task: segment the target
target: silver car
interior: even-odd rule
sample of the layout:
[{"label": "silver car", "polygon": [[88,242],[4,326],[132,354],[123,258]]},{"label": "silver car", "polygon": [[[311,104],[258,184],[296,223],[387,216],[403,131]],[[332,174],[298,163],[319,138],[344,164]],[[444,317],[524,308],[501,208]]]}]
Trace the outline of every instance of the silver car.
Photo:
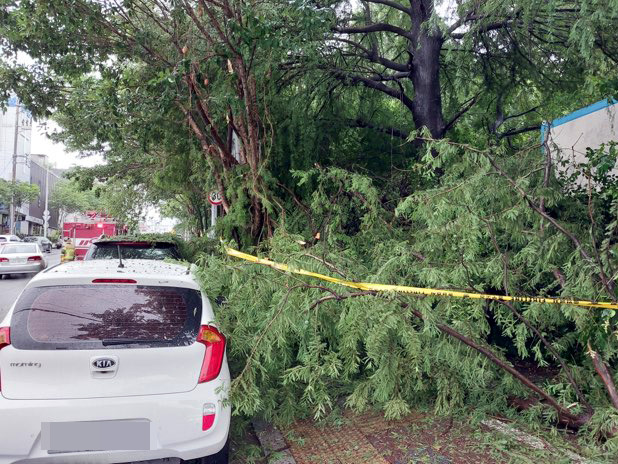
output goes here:
[{"label": "silver car", "polygon": [[0,235],[0,245],[1,243],[12,242],[20,242],[22,241],[18,236],[14,235]]},{"label": "silver car", "polygon": [[42,252],[37,243],[12,243],[8,243],[0,244],[0,275],[22,274],[37,273],[45,269],[47,265]]},{"label": "silver car", "polygon": [[45,237],[39,236],[28,236],[23,239],[23,242],[33,243],[37,243],[42,251],[45,252],[50,253],[52,248],[52,242]]}]

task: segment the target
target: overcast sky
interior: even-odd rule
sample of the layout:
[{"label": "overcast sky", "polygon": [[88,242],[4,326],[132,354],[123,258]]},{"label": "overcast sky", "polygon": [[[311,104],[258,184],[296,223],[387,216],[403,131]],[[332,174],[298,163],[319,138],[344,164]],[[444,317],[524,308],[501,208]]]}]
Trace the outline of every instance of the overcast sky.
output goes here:
[{"label": "overcast sky", "polygon": [[46,136],[46,132],[53,132],[58,126],[51,121],[47,121],[47,125],[41,122],[36,122],[33,127],[31,145],[31,153],[36,154],[44,154],[49,156],[51,162],[55,167],[63,169],[69,168],[76,165],[90,167],[103,162],[100,157],[79,158],[78,153],[72,152],[68,152],[63,144],[54,143]]}]

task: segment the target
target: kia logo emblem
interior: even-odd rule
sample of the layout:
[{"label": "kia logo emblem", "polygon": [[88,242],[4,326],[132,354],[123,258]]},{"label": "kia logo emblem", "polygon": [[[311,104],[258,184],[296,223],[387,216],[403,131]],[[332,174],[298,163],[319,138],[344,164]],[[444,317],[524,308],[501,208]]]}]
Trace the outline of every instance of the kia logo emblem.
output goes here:
[{"label": "kia logo emblem", "polygon": [[93,367],[97,369],[107,369],[112,368],[116,365],[116,361],[114,359],[108,358],[101,358],[94,360],[92,363]]}]

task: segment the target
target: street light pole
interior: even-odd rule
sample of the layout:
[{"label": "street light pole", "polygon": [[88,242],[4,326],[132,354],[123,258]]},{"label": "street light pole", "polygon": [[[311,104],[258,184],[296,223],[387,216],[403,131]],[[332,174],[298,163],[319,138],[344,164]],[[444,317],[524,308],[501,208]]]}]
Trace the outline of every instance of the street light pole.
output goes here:
[{"label": "street light pole", "polygon": [[46,172],[45,195],[45,208],[43,213],[44,225],[44,232],[43,234],[47,239],[48,235],[48,228],[49,224],[50,214],[48,207],[49,187],[49,164],[47,158],[45,158]]},{"label": "street light pole", "polygon": [[9,233],[14,235],[15,231],[16,219],[15,189],[16,185],[17,165],[18,148],[19,126],[19,102],[20,101],[16,100],[16,113],[15,122],[14,145],[13,155],[12,162],[12,195],[10,207],[10,228]]}]

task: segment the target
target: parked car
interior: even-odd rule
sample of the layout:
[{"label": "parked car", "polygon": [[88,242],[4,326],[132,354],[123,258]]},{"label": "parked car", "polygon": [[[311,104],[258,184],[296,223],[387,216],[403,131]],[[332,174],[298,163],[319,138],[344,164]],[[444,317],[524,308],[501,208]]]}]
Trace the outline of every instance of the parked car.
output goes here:
[{"label": "parked car", "polygon": [[50,268],[31,280],[0,325],[0,464],[31,463],[58,464],[148,462],[219,464],[228,462],[228,436],[231,412],[228,400],[230,377],[226,356],[226,339],[216,326],[211,305],[185,266],[148,260],[125,260],[122,268],[113,260],[73,261]]},{"label": "parked car", "polygon": [[0,243],[15,242],[20,242],[22,241],[18,236],[14,235],[0,235]]},{"label": "parked car", "polygon": [[0,275],[24,274],[37,273],[45,269],[47,265],[42,252],[37,243],[5,243],[0,248]]},{"label": "parked car", "polygon": [[52,246],[52,242],[45,237],[39,236],[28,236],[23,239],[24,242],[37,242],[42,251],[49,253],[51,252]]},{"label": "parked car", "polygon": [[169,259],[180,260],[181,256],[176,244],[170,241],[156,240],[128,240],[125,238],[114,238],[112,237],[93,241],[83,260],[111,259],[116,260],[120,257],[123,259],[138,259],[161,260]]}]

